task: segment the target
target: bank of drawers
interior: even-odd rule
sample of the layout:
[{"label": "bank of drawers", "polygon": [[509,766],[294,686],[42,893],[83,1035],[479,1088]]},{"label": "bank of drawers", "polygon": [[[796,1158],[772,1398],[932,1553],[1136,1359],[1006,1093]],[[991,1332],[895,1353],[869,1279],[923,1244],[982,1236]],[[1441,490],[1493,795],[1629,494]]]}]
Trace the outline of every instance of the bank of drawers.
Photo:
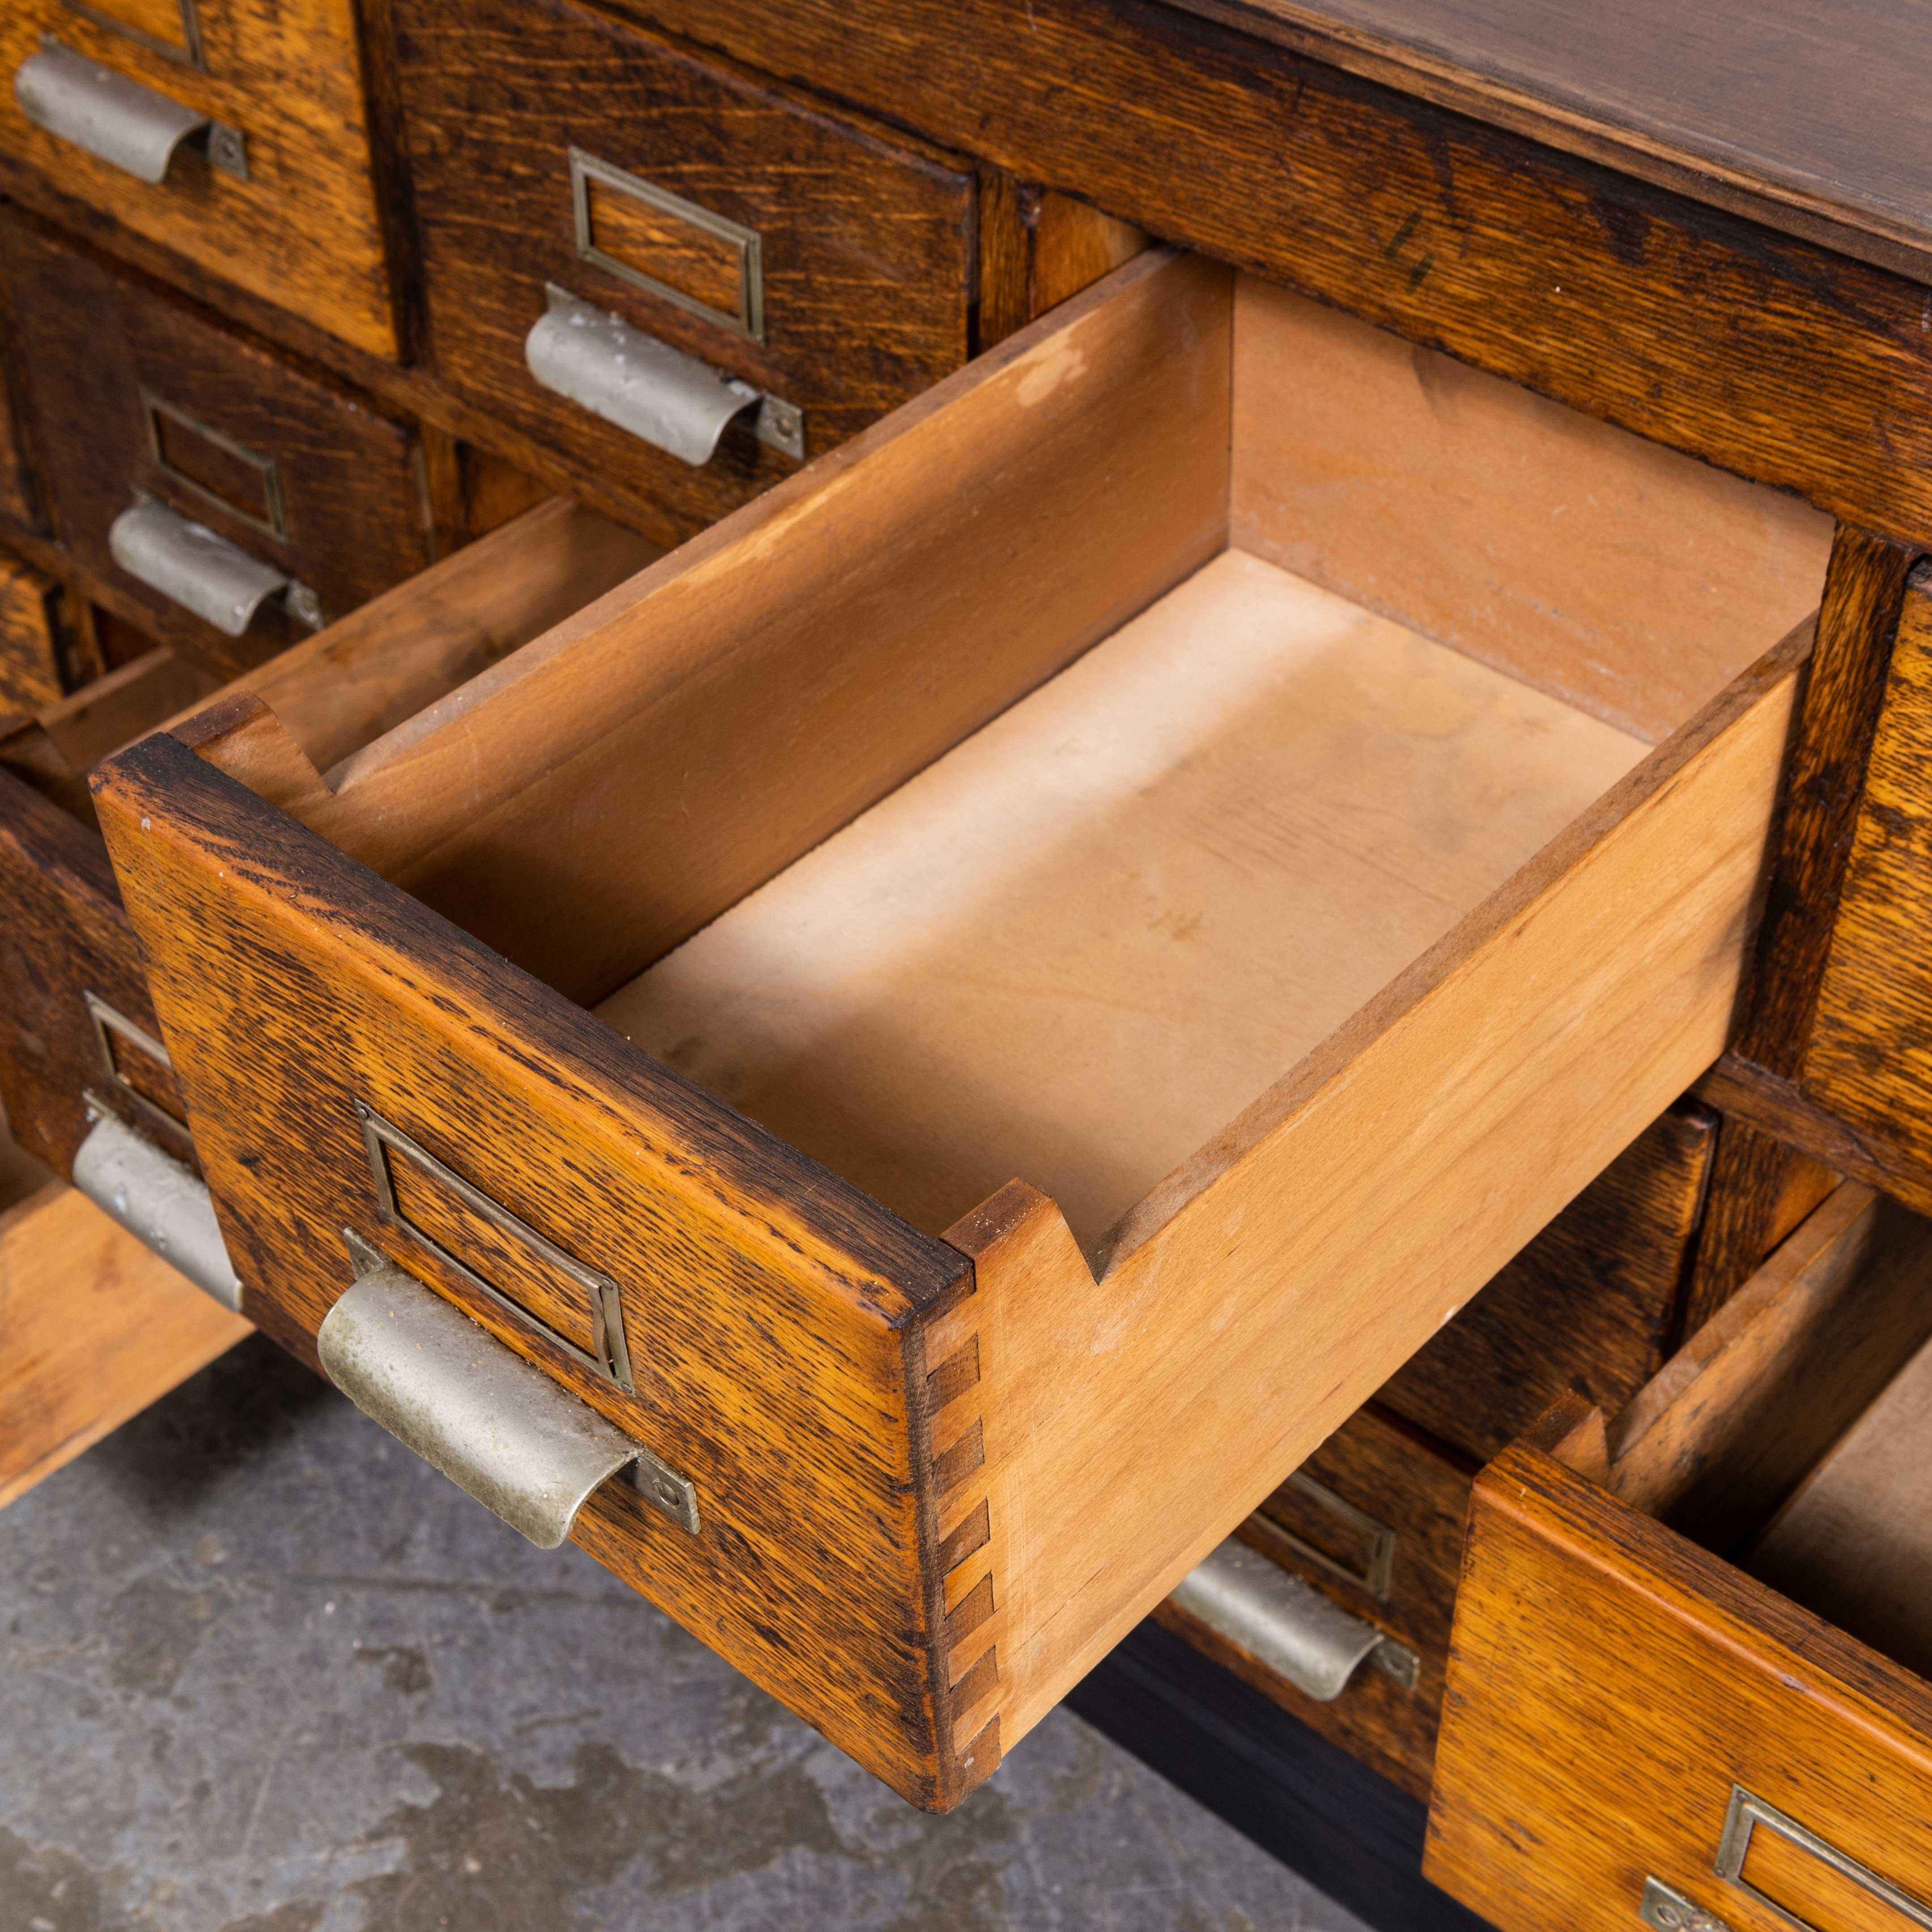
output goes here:
[{"label": "bank of drawers", "polygon": [[[416,431],[336,382],[277,355],[22,220],[0,224],[0,272],[11,315],[26,420],[55,535],[77,563],[137,610],[148,634],[226,676],[265,659],[426,566],[434,554]],[[243,614],[212,590],[224,566],[185,526],[206,530],[250,566],[284,580]],[[136,555],[125,547],[131,513],[150,503],[179,554],[180,577],[169,575],[170,554],[152,544]]]},{"label": "bank of drawers", "polygon": [[[1132,1621],[1149,1611],[1718,1054],[1729,1024],[1803,634],[1822,566],[1822,530],[1808,513],[1467,374],[1444,413],[1402,344],[1199,261],[1150,256],[321,778],[268,712],[233,701],[104,767],[101,814],[250,1316],[299,1352],[368,1344],[356,1310],[462,1311],[476,1373],[536,1371],[632,1473],[547,1516],[918,1802],[955,1802]],[[1400,585],[1486,665],[1361,608],[1366,564],[1385,611]],[[1549,506],[1586,481],[1600,524],[1566,550]],[[510,1511],[524,1507],[437,1435],[433,1453]]]},{"label": "bank of drawers", "polygon": [[[1932,1911],[1932,1690],[1916,1672],[1926,1660],[1923,1590],[1900,1582],[1923,1563],[1922,1502],[1909,1479],[1899,1493],[1902,1516],[1854,1511],[1810,1565],[1779,1558],[1778,1510],[1932,1334],[1932,1230],[1904,1210],[1847,1186],[1822,1208],[1605,1431],[1600,1414],[1577,1402],[1498,1458],[1474,1486],[1425,1867],[1434,1880],[1508,1932],[1648,1925],[1701,1932],[1787,1932],[1790,1926],[1882,1928],[1924,1924]],[[1790,1597],[1748,1572],[1776,1576]]]},{"label": "bank of drawers", "polygon": [[[398,8],[399,63],[424,236],[431,350],[438,373],[454,391],[597,473],[619,475],[689,533],[920,392],[966,360],[976,281],[977,183],[971,164],[876,128],[565,0],[410,0]],[[596,412],[621,406],[629,375],[668,349],[697,362],[689,380],[723,374],[767,399],[742,409],[711,454],[700,441],[676,454]],[[633,332],[586,350],[572,398],[538,379],[559,380],[531,334],[560,300],[580,304],[556,355],[596,338],[613,316]]]},{"label": "bank of drawers", "polygon": [[398,351],[391,287],[369,152],[356,9],[350,0],[13,0],[0,16],[0,172],[34,176],[249,293],[292,310],[370,354],[392,358]]}]

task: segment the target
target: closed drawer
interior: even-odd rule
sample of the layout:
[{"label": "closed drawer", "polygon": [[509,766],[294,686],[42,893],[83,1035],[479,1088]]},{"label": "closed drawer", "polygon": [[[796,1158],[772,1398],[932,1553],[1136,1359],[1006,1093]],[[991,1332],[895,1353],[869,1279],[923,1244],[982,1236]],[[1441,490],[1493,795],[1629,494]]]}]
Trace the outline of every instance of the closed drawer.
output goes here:
[{"label": "closed drawer", "polygon": [[1860,1150],[1881,1167],[1893,1192],[1922,1212],[1932,1212],[1932,970],[1922,940],[1923,920],[1932,913],[1932,800],[1928,797],[1928,753],[1932,753],[1932,569],[1922,563],[1908,582],[1810,1042],[1799,1076],[1803,1092],[1852,1129]]},{"label": "closed drawer", "polygon": [[[22,224],[6,226],[4,274],[16,321],[30,408],[58,535],[86,568],[136,600],[154,636],[228,676],[262,661],[418,570],[430,560],[429,523],[414,429],[380,413],[364,398],[230,333],[203,316]],[[213,532],[220,548],[182,533],[192,526]],[[158,505],[152,530],[138,521],[140,506]]]},{"label": "closed drawer", "polygon": [[353,0],[12,0],[0,19],[0,169],[38,178],[228,282],[301,316],[371,354],[394,357],[397,346],[381,230],[371,176]]},{"label": "closed drawer", "polygon": [[1932,1702],[1922,1480],[1932,1378],[1932,1230],[1904,1210],[1848,1186],[1829,1200],[1612,1424],[1577,1405],[1500,1456],[1475,1484],[1432,1812],[1428,1875],[1508,1932],[1631,1926],[1784,1932],[1790,1928],[1903,1928],[1932,1923]]},{"label": "closed drawer", "polygon": [[[424,236],[432,352],[448,386],[606,478],[655,502],[670,524],[688,534],[924,389],[965,361],[975,285],[976,188],[971,165],[896,134],[839,118],[804,98],[562,0],[410,0],[398,8],[400,71]],[[721,432],[698,396],[678,389],[680,373],[717,400],[720,374],[740,383],[742,406]],[[548,344],[531,337],[560,296],[580,304]],[[635,334],[620,338],[595,318],[616,318]],[[650,357],[679,351],[656,374]]]},{"label": "closed drawer", "polygon": [[0,1133],[0,1506],[9,1502],[187,1378],[250,1331],[246,1321],[202,1294],[76,1191],[55,1180]]},{"label": "closed drawer", "polygon": [[[1160,1621],[1416,1798],[1428,1798],[1472,1468],[1462,1459],[1372,1403],[1358,1411],[1235,1532],[1240,1553],[1225,1545],[1158,1610]],[[1284,1589],[1256,1558],[1297,1580]]]},{"label": "closed drawer", "polygon": [[[101,814],[251,1314],[302,1353],[343,1307],[456,1307],[683,1487],[604,1483],[564,1528],[913,1799],[950,1804],[1718,1055],[1724,1042],[1825,542],[1822,519],[1204,262],[1146,256],[322,778],[263,709],[232,704],[109,762]],[[436,1454],[509,1509],[518,1498],[466,1461],[459,1417],[426,1397],[398,1426],[440,1430]]]}]

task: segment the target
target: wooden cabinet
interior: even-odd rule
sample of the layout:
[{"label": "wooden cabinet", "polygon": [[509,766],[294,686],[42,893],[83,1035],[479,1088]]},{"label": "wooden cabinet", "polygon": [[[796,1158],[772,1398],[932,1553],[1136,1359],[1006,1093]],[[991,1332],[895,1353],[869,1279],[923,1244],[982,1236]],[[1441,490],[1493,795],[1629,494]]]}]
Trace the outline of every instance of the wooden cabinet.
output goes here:
[{"label": "wooden cabinet", "polygon": [[[687,535],[916,394],[965,361],[977,286],[977,183],[971,164],[564,0],[407,0],[397,8],[400,72],[423,227],[430,344],[438,372],[458,394],[660,506],[670,534]],[[741,408],[715,448],[669,453],[662,424],[639,433],[596,414],[664,347],[700,365],[683,374],[702,385],[708,370],[772,399]],[[538,380],[532,333],[560,297],[575,300],[572,332],[590,344],[598,316],[619,317],[634,333],[601,346],[575,400]]]},{"label": "wooden cabinet", "polygon": [[0,19],[0,182],[14,173],[41,181],[250,294],[283,306],[374,356],[394,356],[397,343],[382,230],[371,174],[356,7],[351,0],[13,0]]},{"label": "wooden cabinet", "polygon": [[1813,514],[1195,258],[1143,258],[322,778],[268,710],[237,703],[108,763],[101,815],[251,1315],[306,1354],[356,1270],[454,1306],[686,1486],[677,1520],[627,1482],[596,1488],[574,1520],[577,1539],[916,1802],[950,1805],[1718,1054],[1730,1026],[1823,549]]},{"label": "wooden cabinet", "polygon": [[[18,335],[20,362],[57,534],[77,561],[139,608],[152,634],[226,676],[260,662],[423,567],[434,555],[416,432],[350,389],[273,353],[23,220],[4,225],[3,274]],[[158,574],[151,557],[136,576],[122,547],[129,512],[152,500],[184,545],[210,544],[182,530],[209,532],[223,549],[185,562],[188,588]],[[285,586],[263,596],[243,620],[194,587],[237,551],[249,566],[282,576]]]},{"label": "wooden cabinet", "polygon": [[1771,1932],[1802,1926],[1906,1927],[1932,1918],[1932,1708],[1922,1572],[1922,1372],[1882,1430],[1877,1460],[1890,1462],[1896,1504],[1852,1512],[1794,1558],[1790,1529],[1810,1472],[1881,1399],[1892,1405],[1932,1329],[1932,1231],[1903,1210],[1848,1185],[1820,1210],[1609,1427],[1579,1405],[1499,1457],[1475,1484],[1425,1867],[1436,1882],[1507,1932],[1652,1926]]}]

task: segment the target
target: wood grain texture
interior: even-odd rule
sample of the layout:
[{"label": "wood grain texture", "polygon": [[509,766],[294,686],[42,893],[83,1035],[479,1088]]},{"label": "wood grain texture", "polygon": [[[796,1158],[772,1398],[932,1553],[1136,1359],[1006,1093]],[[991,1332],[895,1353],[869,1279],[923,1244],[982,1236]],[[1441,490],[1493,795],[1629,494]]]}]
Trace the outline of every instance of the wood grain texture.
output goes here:
[{"label": "wood grain texture", "polygon": [[[660,553],[642,536],[562,498],[553,498],[506,523],[235,681],[228,691],[252,692],[272,709],[309,760],[325,772],[655,561]],[[200,696],[171,710],[200,708]]]},{"label": "wood grain texture", "polygon": [[165,182],[152,187],[28,121],[9,87],[0,100],[0,187],[32,174],[60,181],[118,223],[180,254],[229,282],[299,312],[370,355],[393,357],[398,347],[380,220],[371,180],[354,0],[234,0],[202,10],[206,64],[200,70],[150,52],[55,0],[22,0],[0,15],[0,69],[10,77],[50,31],[74,50],[168,98],[241,129],[247,140],[249,179],[237,181],[191,154],[178,154]]},{"label": "wood grain texture", "polygon": [[1801,502],[1762,490],[1296,295],[1242,277],[1236,286],[1232,542],[1653,743],[1668,734],[1818,605],[1832,535],[1830,520]]},{"label": "wood grain texture", "polygon": [[[141,936],[206,1168],[252,1316],[276,1339],[312,1360],[314,1331],[348,1276],[339,1229],[352,1225],[689,1477],[698,1486],[704,1534],[692,1538],[619,1485],[600,1491],[578,1522],[578,1540],[916,1803],[956,1802],[964,1775],[946,1705],[923,1410],[926,1366],[910,1318],[959,1293],[968,1264],[680,1080],[162,734],[111,760],[97,779],[101,818]],[[562,1247],[617,1278],[638,1382],[634,1398],[586,1373],[378,1220],[352,1100],[364,1099]]]},{"label": "wood grain texture", "polygon": [[4,289],[0,289],[0,519],[24,529],[39,530],[45,527],[34,461],[27,442],[22,410],[25,376],[19,367],[12,327]]},{"label": "wood grain texture", "polygon": [[1077,201],[1016,180],[998,169],[986,168],[979,175],[977,300],[973,330],[974,351],[980,353],[1118,267],[1147,245],[1148,238],[1139,230]]},{"label": "wood grain texture", "polygon": [[[1713,1875],[1712,1864],[1733,1786],[1740,1784],[1913,1896],[1932,1898],[1932,1856],[1922,1826],[1932,1806],[1932,1688],[1544,1454],[1516,1447],[1490,1466],[1475,1485],[1437,1766],[1424,1873],[1506,1932],[1619,1932],[1634,1922],[1647,1876],[1655,1875],[1740,1932],[1788,1932],[1787,1921]],[[1870,1901],[1822,1922],[1878,1928],[1900,1921]]]},{"label": "wood grain texture", "polygon": [[[574,999],[601,998],[1096,641],[1221,548],[1226,531],[1228,278],[1214,265],[1149,254],[818,464],[373,745],[344,768],[307,823]],[[974,515],[957,514],[968,477]]]},{"label": "wood grain texture", "polygon": [[[315,590],[328,619],[341,616],[429,562],[432,542],[412,431],[331,379],[287,362],[181,304],[159,298],[95,257],[16,218],[5,225],[4,274],[31,384],[35,432],[59,536],[89,574],[118,586],[151,634],[230,676],[308,634],[276,604],[266,607],[245,637],[233,640],[120,570],[109,553],[108,530],[142,489]],[[180,446],[155,446],[152,397],[274,466],[284,508],[283,535],[268,525],[260,473],[230,459],[218,470],[219,446],[163,416]]]},{"label": "wood grain texture", "polygon": [[1549,0],[1509,0],[1480,8],[1435,0],[1178,0],[1182,6],[1566,151],[1604,160],[1630,173],[1906,274],[1922,276],[1932,256],[1932,158],[1919,134],[1918,104],[1908,76],[1928,48],[1923,14],[1893,0],[1822,8],[1806,0],[1711,6],[1690,16],[1658,0],[1586,15]]},{"label": "wood grain texture", "polygon": [[[982,1640],[1000,1650],[999,1720],[1007,1747],[1457,1308],[1715,1054],[1729,1026],[1793,691],[1792,664],[1774,658],[1659,752],[1126,1218],[1096,1279],[1054,1204],[1016,1181],[947,1234],[974,1262],[989,1528],[982,1568],[993,1577],[996,1609]],[[1483,1212],[1468,1211],[1479,1173]]]},{"label": "wood grain texture", "polygon": [[[547,281],[803,410],[807,453],[819,455],[964,362],[976,270],[976,180],[970,164],[906,136],[836,116],[813,100],[562,0],[394,0],[400,80],[424,240],[432,350],[438,372],[454,390],[544,442],[577,453],[656,499],[687,536],[799,466],[736,423],[709,463],[696,470],[538,386],[524,364],[524,338],[544,311]],[[760,235],[765,324],[761,342],[698,316],[579,255],[573,223],[569,154],[574,148]]]},{"label": "wood grain texture", "polygon": [[[15,1138],[63,1178],[68,1175],[88,1125],[84,1094],[91,1088],[116,1099],[82,996],[92,992],[152,1036],[158,1032],[140,952],[99,836],[5,768],[6,745],[0,742],[0,901],[8,910],[0,926],[0,1095]],[[184,1128],[178,1133],[131,1108],[128,1117],[179,1159],[194,1160]],[[178,1094],[162,1091],[162,1101],[178,1119],[184,1112]]]},{"label": "wood grain texture", "polygon": [[0,709],[29,712],[58,701],[64,692],[62,626],[62,585],[36,568],[0,550]]},{"label": "wood grain texture", "polygon": [[250,1333],[250,1325],[203,1294],[74,1190],[52,1182],[0,1214],[0,1506],[11,1502]]},{"label": "wood grain texture", "polygon": [[1848,859],[1860,818],[1862,796],[1908,575],[1918,553],[1912,547],[1846,526],[1834,539],[1811,666],[1789,763],[1756,958],[1736,1049],[1739,1056],[1780,1077],[1797,1076],[1806,1057]]},{"label": "wood grain texture", "polygon": [[1365,1662],[1339,1697],[1326,1704],[1312,1700],[1267,1664],[1234,1646],[1169,1599],[1156,1612],[1161,1622],[1412,1796],[1428,1798],[1472,1469],[1462,1460],[1371,1403],[1358,1412],[1306,1460],[1300,1472],[1396,1533],[1390,1589],[1381,1595],[1352,1583],[1294,1549],[1280,1532],[1320,1532],[1321,1513],[1299,1490],[1284,1485],[1236,1533],[1246,1543],[1318,1586],[1352,1613],[1373,1623],[1416,1654],[1420,1666],[1414,1690]]},{"label": "wood grain texture", "polygon": [[1740,1551],[1932,1331],[1932,1302],[1923,1292],[1932,1246],[1925,1223],[1895,1204],[1848,1184],[1821,1207],[1611,1424],[1610,1487],[1630,1505],[1660,1518],[1720,1555]]},{"label": "wood grain texture", "polygon": [[1932,570],[1921,566],[1906,593],[1863,794],[1849,830],[1850,850],[1811,1036],[1797,1083],[1804,1099],[1836,1117],[1888,1178],[1884,1184],[1922,1211],[1932,1208],[1932,972],[1927,963],[1923,923],[1932,914],[1932,807],[1926,784],[1932,752]]},{"label": "wood grain texture", "polygon": [[[1081,196],[1158,235],[1294,286],[1448,353],[1876,529],[1931,534],[1932,339],[1921,330],[1924,291],[1907,279],[1816,250],[1509,134],[1466,122],[1368,81],[1145,0],[867,0],[832,14],[765,0],[646,0],[652,19],[776,74],[810,80],[871,111],[897,116],[1015,174]],[[1886,425],[1883,451],[1874,452],[1873,423]]]},{"label": "wood grain texture", "polygon": [[1840,1177],[1835,1170],[1764,1132],[1742,1117],[1726,1117],[1718,1130],[1706,1210],[1696,1234],[1690,1276],[1684,1294],[1676,1340],[1693,1334],[1721,1308],[1774,1250],[1837,1186]]},{"label": "wood grain texture", "polygon": [[1707,1109],[1680,1106],[1660,1117],[1492,1278],[1478,1295],[1388,1380],[1377,1400],[1474,1458],[1486,1460],[1522,1432],[1560,1395],[1572,1390],[1610,1409],[1629,1400],[1661,1365],[1676,1336],[1684,1271],[1702,1219],[1718,1124]]}]

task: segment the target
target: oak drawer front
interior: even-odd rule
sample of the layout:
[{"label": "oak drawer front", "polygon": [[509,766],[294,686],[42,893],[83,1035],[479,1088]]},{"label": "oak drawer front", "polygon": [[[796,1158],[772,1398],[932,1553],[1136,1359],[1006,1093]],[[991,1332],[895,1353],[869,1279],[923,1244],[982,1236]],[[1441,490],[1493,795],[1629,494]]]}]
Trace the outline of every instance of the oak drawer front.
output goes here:
[{"label": "oak drawer front", "polygon": [[1472,1472],[1462,1460],[1372,1404],[1357,1412],[1235,1532],[1244,1544],[1319,1589],[1328,1600],[1385,1634],[1385,1645],[1364,1655],[1337,1696],[1320,1700],[1243,1642],[1240,1633],[1171,1598],[1159,1613],[1164,1622],[1289,1711],[1418,1798],[1428,1798]]},{"label": "oak drawer front", "polygon": [[0,169],[33,176],[251,293],[298,314],[372,354],[394,357],[397,348],[384,248],[370,170],[356,9],[350,0],[16,0],[0,18]]},{"label": "oak drawer front", "polygon": [[[354,394],[256,346],[23,224],[8,224],[4,272],[19,334],[21,367],[58,534],[89,570],[122,590],[146,614],[153,635],[231,675],[296,642],[423,567],[431,558],[416,434]],[[224,567],[280,578],[281,588],[240,592],[257,598],[244,616],[220,590]],[[146,502],[161,526],[136,562],[126,561],[129,521]],[[183,532],[198,526],[226,546],[211,560]]]},{"label": "oak drawer front", "polygon": [[[305,1354],[369,1281],[471,1316],[514,1360],[688,1480],[692,1520],[670,1523],[620,1480],[587,1492],[577,1538],[910,1797],[952,1803],[1718,1055],[1729,1025],[1826,531],[1809,513],[1433,364],[1375,332],[1188,258],[1150,255],[1118,273],[329,773],[307,765],[270,710],[231,705],[109,761],[98,795],[106,832],[251,1313]],[[1450,644],[1362,608],[1400,530],[1436,632],[1457,635],[1456,596],[1514,614]],[[1543,628],[1556,580],[1586,640]],[[1564,523],[1553,504],[1589,501],[1616,527]]]},{"label": "oak drawer front", "polygon": [[0,518],[35,532],[43,527],[38,491],[34,481],[16,394],[20,380],[4,296],[0,296]]},{"label": "oak drawer front", "polygon": [[1922,1211],[1932,1210],[1932,971],[1922,940],[1921,921],[1932,907],[1932,806],[1925,790],[1932,750],[1932,573],[1922,564],[1910,580],[1904,600],[1889,678],[1870,760],[1812,1035],[1799,1077],[1804,1092],[1848,1125],[1882,1166],[1894,1191]]},{"label": "oak drawer front", "polygon": [[[1650,1925],[1788,1932],[1792,1924],[1899,1929],[1926,1923],[1932,1884],[1932,1688],[1546,1456],[1513,1448],[1478,1480],[1425,1870],[1507,1932],[1565,1924],[1583,1932]],[[1918,1901],[1918,1916],[1887,1901],[1872,1879]]]},{"label": "oak drawer front", "polygon": [[[782,89],[560,0],[411,0],[398,9],[403,86],[425,244],[431,346],[449,386],[590,469],[662,505],[668,524],[688,533],[920,392],[965,360],[974,273],[976,187],[970,169],[893,134],[848,122]],[[714,454],[673,454],[539,383],[526,344],[552,304],[551,287],[782,404],[778,418],[754,404],[730,422]]]}]

